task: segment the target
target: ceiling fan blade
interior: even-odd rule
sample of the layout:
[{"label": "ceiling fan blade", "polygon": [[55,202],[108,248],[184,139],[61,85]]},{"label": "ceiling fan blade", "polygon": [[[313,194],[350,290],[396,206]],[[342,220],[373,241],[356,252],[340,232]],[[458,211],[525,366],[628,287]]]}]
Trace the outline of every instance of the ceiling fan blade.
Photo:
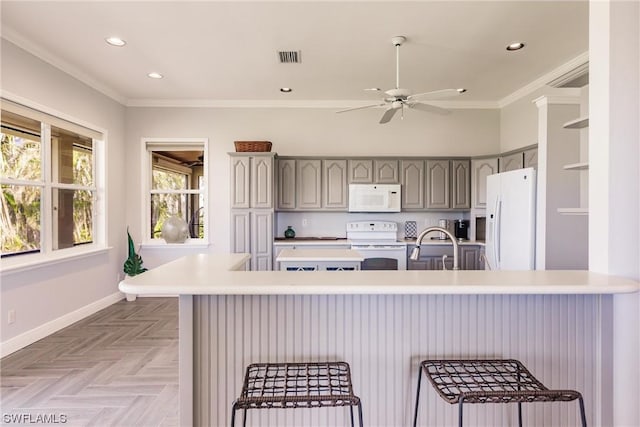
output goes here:
[{"label": "ceiling fan blade", "polygon": [[444,89],[440,90],[422,93],[411,95],[406,98],[409,100],[415,100],[419,98],[427,100],[433,100],[447,98],[457,96],[461,94],[457,89]]},{"label": "ceiling fan blade", "polygon": [[390,108],[386,110],[381,119],[379,122],[380,124],[384,124],[390,121],[398,109],[399,108]]},{"label": "ceiling fan blade", "polygon": [[375,103],[377,104],[372,104],[364,106],[358,107],[349,108],[337,111],[335,112],[338,113],[339,113],[351,111],[363,109],[377,107],[385,106],[387,104],[385,103]]},{"label": "ceiling fan blade", "polygon": [[405,103],[410,108],[428,112],[444,115],[452,113],[449,110],[429,104],[417,102],[412,103]]}]

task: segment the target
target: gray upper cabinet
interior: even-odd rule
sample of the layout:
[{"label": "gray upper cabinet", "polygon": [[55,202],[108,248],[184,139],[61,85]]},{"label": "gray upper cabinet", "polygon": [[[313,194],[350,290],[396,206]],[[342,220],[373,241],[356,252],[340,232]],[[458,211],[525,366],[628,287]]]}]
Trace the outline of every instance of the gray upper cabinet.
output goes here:
[{"label": "gray upper cabinet", "polygon": [[426,209],[448,209],[450,206],[450,160],[426,160]]},{"label": "gray upper cabinet", "polygon": [[398,164],[398,160],[383,160],[376,159],[374,162],[374,183],[387,184],[397,184],[399,181]]},{"label": "gray upper cabinet", "polygon": [[322,184],[322,161],[318,159],[298,159],[296,162],[296,201],[297,209],[306,210],[313,210],[322,208],[321,190]]},{"label": "gray upper cabinet", "polygon": [[401,194],[401,206],[402,210],[421,210],[425,208],[425,164],[424,160],[400,160]]},{"label": "gray upper cabinet", "polygon": [[348,161],[349,170],[348,173],[348,177],[349,183],[373,183],[373,159],[355,159]]},{"label": "gray upper cabinet", "polygon": [[231,155],[231,207],[235,209],[258,208],[273,208],[273,155]]},{"label": "gray upper cabinet", "polygon": [[323,194],[322,203],[323,208],[333,210],[346,210],[348,206],[347,204],[348,198],[347,169],[347,160],[324,160],[322,174],[322,190]]},{"label": "gray upper cabinet", "polygon": [[451,207],[454,209],[468,209],[471,207],[470,170],[470,160],[452,160],[451,164],[452,170],[452,200]]},{"label": "gray upper cabinet", "polygon": [[273,208],[273,157],[264,157],[251,157],[251,187],[250,191],[251,195],[250,200],[251,200],[250,207],[255,208]]},{"label": "gray upper cabinet", "polygon": [[292,210],[296,208],[296,182],[295,178],[296,170],[296,160],[292,159],[278,159],[277,164],[277,200],[276,209],[281,210]]},{"label": "gray upper cabinet", "polygon": [[231,186],[232,190],[231,199],[231,208],[250,208],[250,157],[231,157]]},{"label": "gray upper cabinet", "polygon": [[486,180],[488,176],[493,174],[498,173],[498,158],[487,158],[485,159],[473,159],[471,162],[471,171],[472,207],[475,208],[482,209],[486,208]]},{"label": "gray upper cabinet", "polygon": [[524,167],[526,168],[531,167],[537,170],[538,158],[538,149],[536,148],[531,148],[533,149],[525,150],[524,153]]},{"label": "gray upper cabinet", "polygon": [[511,154],[509,155],[499,157],[499,172],[505,172],[523,168],[524,163],[523,162],[523,153],[521,152]]}]

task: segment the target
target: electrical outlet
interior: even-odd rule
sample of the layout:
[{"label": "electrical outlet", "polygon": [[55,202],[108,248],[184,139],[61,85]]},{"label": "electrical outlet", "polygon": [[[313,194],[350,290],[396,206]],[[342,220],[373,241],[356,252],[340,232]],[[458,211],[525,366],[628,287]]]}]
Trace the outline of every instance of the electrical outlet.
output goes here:
[{"label": "electrical outlet", "polygon": [[15,323],[16,319],[16,314],[15,309],[12,309],[8,310],[8,324],[12,324]]},{"label": "electrical outlet", "polygon": [[308,220],[305,218],[303,218],[302,221],[302,225],[303,227],[307,227],[308,225]]}]

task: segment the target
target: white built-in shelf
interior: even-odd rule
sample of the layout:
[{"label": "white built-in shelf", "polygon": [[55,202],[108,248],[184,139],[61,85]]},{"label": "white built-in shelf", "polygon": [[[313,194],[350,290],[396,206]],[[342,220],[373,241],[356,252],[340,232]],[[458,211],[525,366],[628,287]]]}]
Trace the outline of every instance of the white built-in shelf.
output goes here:
[{"label": "white built-in shelf", "polygon": [[568,164],[562,167],[566,170],[586,170],[590,167],[589,166],[588,162],[579,162],[581,163]]},{"label": "white built-in shelf", "polygon": [[588,208],[558,208],[558,213],[562,214],[563,215],[588,215]]},{"label": "white built-in shelf", "polygon": [[589,126],[589,118],[587,117],[581,117],[574,120],[567,122],[563,125],[563,128],[570,129],[577,129],[584,128]]}]

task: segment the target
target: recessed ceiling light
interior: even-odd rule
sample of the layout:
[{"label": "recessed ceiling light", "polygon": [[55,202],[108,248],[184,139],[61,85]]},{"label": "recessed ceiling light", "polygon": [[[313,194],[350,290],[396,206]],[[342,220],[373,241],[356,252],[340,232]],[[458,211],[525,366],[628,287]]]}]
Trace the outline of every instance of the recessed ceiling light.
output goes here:
[{"label": "recessed ceiling light", "polygon": [[516,42],[509,44],[506,48],[506,50],[511,51],[516,51],[521,49],[526,45],[522,42]]},{"label": "recessed ceiling light", "polygon": [[119,47],[126,45],[126,41],[118,37],[109,37],[104,40],[109,44],[109,45]]},{"label": "recessed ceiling light", "polygon": [[284,93],[288,93],[292,92],[292,89],[287,87],[284,87],[280,88],[280,91]]},{"label": "recessed ceiling light", "polygon": [[460,93],[461,94],[466,92],[468,90],[464,88],[459,88],[457,89],[456,89],[458,93]]},{"label": "recessed ceiling light", "polygon": [[156,79],[160,79],[163,78],[163,75],[159,73],[155,72],[151,72],[150,74],[149,72],[147,76],[150,78]]}]

